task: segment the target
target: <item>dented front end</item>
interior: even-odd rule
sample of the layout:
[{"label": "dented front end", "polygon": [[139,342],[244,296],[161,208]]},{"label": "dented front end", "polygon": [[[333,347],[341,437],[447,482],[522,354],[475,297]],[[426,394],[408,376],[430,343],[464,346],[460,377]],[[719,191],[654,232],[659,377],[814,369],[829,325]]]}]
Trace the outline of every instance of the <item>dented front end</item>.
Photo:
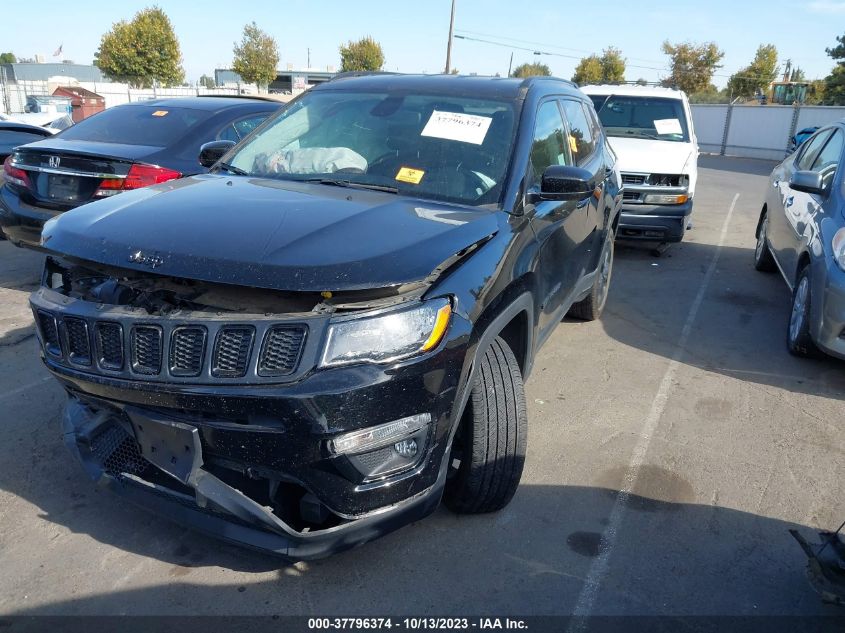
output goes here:
[{"label": "dented front end", "polygon": [[[470,323],[453,309],[447,330],[430,350],[387,362],[325,363],[325,349],[338,324],[395,315],[429,302],[427,282],[403,289],[369,290],[364,294],[294,293],[213,284],[48,257],[41,288],[30,297],[45,364],[69,392],[62,425],[65,440],[91,476],[133,500],[194,527],[232,541],[299,559],[319,557],[369,540],[434,511],[446,477],[448,440],[469,375]],[[438,298],[437,306],[448,306],[450,298]]]}]

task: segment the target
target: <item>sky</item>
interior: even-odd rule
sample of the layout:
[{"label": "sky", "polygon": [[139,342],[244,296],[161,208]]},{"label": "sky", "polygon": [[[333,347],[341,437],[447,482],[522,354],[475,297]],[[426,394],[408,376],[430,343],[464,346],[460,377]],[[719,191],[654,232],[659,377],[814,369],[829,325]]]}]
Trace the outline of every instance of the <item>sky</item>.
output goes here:
[{"label": "sky", "polygon": [[[456,0],[455,33],[498,42],[502,45],[455,38],[451,65],[462,73],[507,74],[511,53],[514,67],[523,62],[541,61],[549,66],[555,76],[570,78],[580,58],[614,45],[627,59],[626,79],[656,81],[667,75],[667,58],[660,49],[663,41],[715,42],[726,53],[713,83],[722,88],[729,75],[749,63],[760,44],[776,44],[781,64],[789,59],[804,70],[808,78],[824,78],[834,65],[824,49],[836,45],[836,36],[845,34],[845,0],[644,0],[636,1],[511,0]],[[281,67],[306,68],[310,54],[311,68],[339,67],[339,44],[368,35],[380,42],[385,54],[385,71],[442,73],[445,63],[451,0],[412,2],[373,0],[278,0],[274,2],[203,0],[197,1],[157,0],[170,18],[180,42],[187,80],[193,82],[217,68],[231,66],[233,44],[241,38],[243,26],[253,20],[278,41]],[[59,61],[51,54],[62,45],[64,59],[91,64],[102,35],[117,21],[127,19],[156,0],[105,2],[38,0],[38,14],[46,20],[33,19],[31,11],[3,11],[0,32],[0,52],[11,50],[18,58],[44,54],[48,61]]]}]

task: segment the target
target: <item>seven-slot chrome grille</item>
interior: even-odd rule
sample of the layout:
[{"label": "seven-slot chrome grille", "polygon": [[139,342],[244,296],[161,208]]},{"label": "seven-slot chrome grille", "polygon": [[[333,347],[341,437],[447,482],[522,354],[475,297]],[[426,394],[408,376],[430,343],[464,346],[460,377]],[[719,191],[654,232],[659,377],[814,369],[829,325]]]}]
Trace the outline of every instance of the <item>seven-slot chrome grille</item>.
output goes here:
[{"label": "seven-slot chrome grille", "polygon": [[168,319],[150,319],[133,312],[130,318],[112,318],[64,313],[62,305],[53,310],[34,306],[41,341],[48,358],[55,362],[81,370],[121,378],[189,383],[250,382],[272,382],[274,378],[296,374],[305,349],[308,327],[302,323],[282,323],[270,321],[256,321],[252,324],[232,323],[218,318],[199,323],[189,323]]}]

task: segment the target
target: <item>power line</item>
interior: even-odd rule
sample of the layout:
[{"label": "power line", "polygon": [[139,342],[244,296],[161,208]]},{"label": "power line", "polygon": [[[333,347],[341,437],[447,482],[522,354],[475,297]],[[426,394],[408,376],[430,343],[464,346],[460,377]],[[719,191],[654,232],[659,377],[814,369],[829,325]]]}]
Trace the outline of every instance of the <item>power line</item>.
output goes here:
[{"label": "power line", "polygon": [[[494,38],[498,40],[504,40],[540,46],[547,48],[577,52],[589,55],[597,54],[596,52],[583,49],[562,46],[546,43],[486,33],[462,29],[457,29],[458,32],[471,35]],[[649,63],[658,64],[663,63],[655,60],[633,57],[629,57],[628,59]]]},{"label": "power line", "polygon": [[[545,55],[580,60],[582,57],[578,55],[570,55],[561,53],[538,50],[534,48],[529,48],[504,42],[499,42],[492,40],[463,35],[455,34],[454,38],[472,41],[485,43],[512,49],[532,52],[536,55]],[[655,67],[630,64],[626,63],[626,67],[662,71],[669,70],[665,67]]]}]

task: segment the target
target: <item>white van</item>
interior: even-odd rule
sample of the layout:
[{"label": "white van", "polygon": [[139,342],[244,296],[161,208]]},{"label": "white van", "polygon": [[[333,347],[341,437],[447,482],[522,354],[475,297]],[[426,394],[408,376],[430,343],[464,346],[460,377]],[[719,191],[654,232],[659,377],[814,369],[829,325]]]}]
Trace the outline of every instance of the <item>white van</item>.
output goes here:
[{"label": "white van", "polygon": [[666,88],[635,85],[600,85],[580,87],[591,98],[618,160],[624,186],[622,211],[617,235],[621,238],[668,242],[682,241],[692,211],[697,175],[698,148],[688,100],[684,92]]}]

